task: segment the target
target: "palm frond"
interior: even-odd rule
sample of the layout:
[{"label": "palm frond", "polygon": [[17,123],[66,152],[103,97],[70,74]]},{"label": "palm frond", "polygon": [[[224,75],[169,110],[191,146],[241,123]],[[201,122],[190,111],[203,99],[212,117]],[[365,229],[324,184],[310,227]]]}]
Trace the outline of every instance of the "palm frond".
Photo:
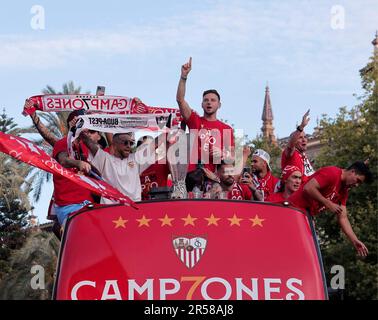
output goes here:
[{"label": "palm frond", "polygon": [[57,94],[56,90],[49,85],[47,85],[45,89],[42,89],[42,93],[45,94]]}]

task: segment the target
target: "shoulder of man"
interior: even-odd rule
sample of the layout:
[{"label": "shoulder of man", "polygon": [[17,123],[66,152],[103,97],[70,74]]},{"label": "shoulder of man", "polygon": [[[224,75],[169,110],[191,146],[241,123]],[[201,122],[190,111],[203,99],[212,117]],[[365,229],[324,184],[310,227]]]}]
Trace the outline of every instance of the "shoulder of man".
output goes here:
[{"label": "shoulder of man", "polygon": [[185,122],[191,130],[192,129],[196,129],[198,126],[198,129],[200,125],[203,120],[203,117],[200,117],[197,112],[192,109],[191,115],[190,116]]},{"label": "shoulder of man", "polygon": [[67,136],[64,136],[63,138],[59,140],[54,144],[53,151],[53,155],[54,159],[56,157],[58,153],[63,152],[68,152],[68,149]]},{"label": "shoulder of man", "polygon": [[294,165],[298,166],[300,168],[303,161],[302,157],[299,151],[295,148],[294,149],[292,154],[290,157],[290,150],[292,150],[288,147],[286,147],[282,150],[281,157],[281,166],[283,166],[282,169],[287,165],[291,164]]},{"label": "shoulder of man", "polygon": [[233,128],[229,125],[226,123],[218,119],[217,120],[218,124],[222,127],[224,128],[222,129],[229,129],[233,130]]},{"label": "shoulder of man", "polygon": [[318,173],[334,175],[337,175],[341,173],[342,169],[336,166],[327,166],[319,169],[315,172],[315,174]]},{"label": "shoulder of man", "polygon": [[321,187],[328,185],[334,184],[340,176],[342,171],[340,168],[333,166],[326,166],[328,167],[323,167],[318,170],[310,177],[308,181],[314,179],[318,182]]},{"label": "shoulder of man", "polygon": [[271,173],[271,175],[274,185],[275,185],[281,180],[279,178],[275,176]]}]

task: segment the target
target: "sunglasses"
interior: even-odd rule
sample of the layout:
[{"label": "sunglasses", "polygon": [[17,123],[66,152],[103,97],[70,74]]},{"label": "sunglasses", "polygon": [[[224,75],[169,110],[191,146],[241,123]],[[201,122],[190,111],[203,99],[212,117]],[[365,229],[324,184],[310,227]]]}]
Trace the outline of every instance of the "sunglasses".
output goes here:
[{"label": "sunglasses", "polygon": [[98,133],[98,131],[94,130],[89,130],[87,131],[91,134]]},{"label": "sunglasses", "polygon": [[126,146],[130,146],[130,147],[134,146],[135,142],[131,140],[127,140],[120,142]]}]

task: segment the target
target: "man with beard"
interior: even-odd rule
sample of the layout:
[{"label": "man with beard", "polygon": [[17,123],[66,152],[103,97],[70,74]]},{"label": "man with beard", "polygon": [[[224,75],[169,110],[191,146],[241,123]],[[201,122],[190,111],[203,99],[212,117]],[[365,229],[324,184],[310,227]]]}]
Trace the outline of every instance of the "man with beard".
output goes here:
[{"label": "man with beard", "polygon": [[[81,136],[91,154],[91,162],[99,171],[105,181],[113,186],[126,195],[134,201],[141,201],[141,189],[140,174],[152,164],[155,162],[155,142],[140,146],[136,152],[132,154],[132,147],[136,144],[132,133],[121,133],[113,135],[112,148],[109,153],[102,150],[99,145],[91,140],[87,131],[82,131]],[[106,204],[112,204],[117,202],[101,197],[101,203]],[[144,154],[147,150],[147,155]]]},{"label": "man with beard", "polygon": [[309,117],[310,109],[304,115],[301,123],[294,132],[290,135],[290,139],[285,149],[283,150],[281,160],[281,167],[282,171],[287,165],[295,166],[299,168],[302,175],[302,183],[305,183],[309,178],[315,172],[309,160],[306,155],[305,151],[307,150],[307,139],[304,130],[310,119]]},{"label": "man with beard", "polygon": [[337,215],[338,222],[342,230],[352,243],[360,256],[367,256],[368,250],[364,244],[359,240],[353,230],[348,218],[346,204],[349,190],[360,185],[364,182],[370,182],[372,179],[372,175],[366,163],[358,160],[345,170],[335,166],[325,167],[320,169],[309,179],[307,183],[303,184],[298,191],[291,195],[288,200],[293,206],[305,210],[309,210],[311,215],[316,215],[327,209]]},{"label": "man with beard", "polygon": [[235,176],[235,169],[233,164],[228,164],[223,162],[217,166],[217,174],[219,183],[214,183],[210,190],[208,192],[211,198],[217,198],[233,200],[261,200],[258,193],[256,195],[256,188],[251,187],[247,184],[242,183],[242,184],[237,183],[238,177],[239,176]]},{"label": "man with beard", "polygon": [[289,166],[286,166],[282,172],[281,177],[280,186],[277,193],[270,194],[266,201],[271,202],[276,202],[281,203],[288,199],[290,195],[297,191],[301,185],[302,175],[299,168],[295,166]]},{"label": "man with beard", "polygon": [[192,58],[190,58],[189,62],[183,65],[181,69],[181,75],[178,86],[176,99],[180,109],[180,112],[190,130],[191,134],[194,134],[196,139],[193,141],[198,141],[198,155],[192,155],[188,168],[188,173],[196,170],[196,166],[200,162],[210,171],[215,172],[216,166],[221,160],[231,158],[234,145],[234,140],[233,129],[228,125],[222,122],[217,119],[217,113],[221,105],[219,93],[213,89],[203,92],[202,107],[205,114],[201,117],[193,111],[185,99],[186,83],[188,75],[191,70]]},{"label": "man with beard", "polygon": [[279,181],[279,179],[272,175],[270,166],[269,164],[270,160],[270,156],[267,152],[262,149],[256,149],[252,156],[252,160],[251,165],[252,176],[248,174],[244,177],[245,181],[251,184],[255,185],[256,189],[262,191],[263,197],[262,201],[264,201],[268,198],[270,194],[274,193],[276,185]]}]

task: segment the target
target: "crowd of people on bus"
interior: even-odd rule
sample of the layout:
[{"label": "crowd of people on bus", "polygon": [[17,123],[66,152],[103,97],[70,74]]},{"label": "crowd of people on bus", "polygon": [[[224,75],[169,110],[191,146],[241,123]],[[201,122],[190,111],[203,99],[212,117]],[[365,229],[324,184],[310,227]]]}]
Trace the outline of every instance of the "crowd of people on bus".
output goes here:
[{"label": "crowd of people on bus", "polygon": [[[361,256],[367,256],[368,250],[355,234],[348,219],[346,204],[349,190],[373,179],[366,161],[357,161],[345,169],[334,166],[325,167],[315,171],[306,155],[307,139],[304,130],[309,121],[309,110],[305,113],[300,124],[292,134],[281,155],[281,174],[279,178],[274,176],[272,172],[269,153],[261,149],[251,151],[249,147],[243,148],[243,163],[242,170],[235,170],[235,140],[232,127],[216,118],[221,105],[220,94],[214,89],[203,91],[202,102],[203,115],[201,116],[193,110],[185,99],[186,85],[192,66],[192,58],[182,66],[176,97],[181,116],[190,133],[195,132],[195,143],[192,149],[198,149],[194,158],[189,161],[186,178],[186,188],[190,197],[198,198],[260,201],[278,203],[287,203],[304,211],[308,210],[312,216],[326,210],[335,213],[341,228]],[[160,148],[167,148],[168,144],[159,145],[156,138],[144,136],[136,142],[134,134],[129,132],[106,135],[107,139],[98,131],[84,130],[72,145],[74,156],[69,153],[67,137],[60,139],[53,136],[40,120],[37,114],[33,113],[31,118],[38,131],[47,142],[53,146],[53,157],[63,166],[84,174],[102,179],[113,186],[134,201],[149,200],[153,188],[172,186],[169,163],[159,161]],[[60,224],[64,226],[69,215],[90,203],[110,204],[115,202],[104,198],[99,199],[87,190],[60,176],[54,175],[54,209]],[[75,110],[68,115],[67,123],[68,131],[73,128],[83,110]],[[155,157],[146,163],[141,163],[140,157],[148,147],[154,151],[149,153]],[[32,102],[27,100],[25,106],[32,107]],[[251,166],[246,165],[248,158]]]}]

